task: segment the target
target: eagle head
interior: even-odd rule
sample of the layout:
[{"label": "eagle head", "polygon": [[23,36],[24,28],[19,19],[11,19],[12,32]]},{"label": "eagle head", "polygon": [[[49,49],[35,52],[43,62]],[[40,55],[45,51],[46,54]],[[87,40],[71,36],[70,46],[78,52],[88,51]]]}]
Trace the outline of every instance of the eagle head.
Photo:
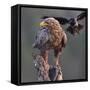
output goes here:
[{"label": "eagle head", "polygon": [[51,17],[45,19],[40,23],[40,27],[41,29],[46,27],[50,30],[55,30],[59,28],[60,28],[60,24],[59,23],[55,18]]},{"label": "eagle head", "polygon": [[40,29],[37,33],[34,44],[33,45],[34,48],[43,49],[49,49],[58,47],[62,47],[62,42],[67,41],[63,39],[66,39],[66,37],[65,33],[60,24],[61,23],[57,22],[59,21],[54,18],[50,17],[48,18],[47,18],[42,21],[41,21],[40,25]]}]

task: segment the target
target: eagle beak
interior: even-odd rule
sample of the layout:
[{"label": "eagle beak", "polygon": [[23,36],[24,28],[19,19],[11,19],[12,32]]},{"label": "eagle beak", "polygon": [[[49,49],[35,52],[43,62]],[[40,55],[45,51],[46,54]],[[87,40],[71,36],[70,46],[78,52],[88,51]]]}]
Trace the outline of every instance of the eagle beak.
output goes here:
[{"label": "eagle beak", "polygon": [[40,23],[40,26],[47,26],[48,24],[43,21]]}]

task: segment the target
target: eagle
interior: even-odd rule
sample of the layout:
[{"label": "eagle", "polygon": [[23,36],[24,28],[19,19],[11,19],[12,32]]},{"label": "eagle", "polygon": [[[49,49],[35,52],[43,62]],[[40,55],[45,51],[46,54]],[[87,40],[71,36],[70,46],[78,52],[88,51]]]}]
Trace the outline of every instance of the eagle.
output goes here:
[{"label": "eagle", "polygon": [[[61,25],[65,25],[68,24],[68,26],[66,30],[67,31],[71,34],[73,35],[78,34],[79,34],[80,30],[82,30],[83,26],[83,25],[79,23],[79,21],[85,18],[86,16],[87,18],[87,13],[85,11],[81,13],[77,16],[73,18],[68,19],[64,17],[53,17],[57,20],[58,20]],[[42,17],[42,19],[44,19],[49,17],[51,16],[46,16]]]},{"label": "eagle", "polygon": [[38,48],[40,50],[40,54],[44,59],[47,64],[48,62],[48,54],[51,49],[55,50],[54,51],[54,55],[55,59],[54,58],[55,64],[56,65],[60,65],[59,59],[62,51],[62,47],[63,49],[66,45],[67,41],[67,36],[65,32],[62,28],[59,22],[59,21],[52,17],[48,17],[50,18],[45,18],[40,24],[40,29],[37,33],[35,39],[35,41],[33,45],[34,48]]},{"label": "eagle", "polygon": [[51,49],[55,50],[54,51],[54,55],[55,59],[54,58],[55,64],[56,65],[60,65],[60,64],[59,60],[62,53],[62,49],[66,46],[67,42],[67,36],[61,25],[69,24],[67,25],[69,25],[66,30],[67,31],[73,35],[76,35],[74,34],[81,32],[79,31],[83,28],[83,24],[82,26],[78,21],[79,21],[86,17],[87,13],[86,15],[86,12],[83,12],[74,18],[72,18],[68,19],[63,17],[57,17],[45,16],[41,19],[43,19],[40,24],[40,29],[37,33],[35,39],[35,41],[33,45],[34,48],[38,48],[40,50],[40,54],[44,59],[47,64],[48,62],[48,54]]}]

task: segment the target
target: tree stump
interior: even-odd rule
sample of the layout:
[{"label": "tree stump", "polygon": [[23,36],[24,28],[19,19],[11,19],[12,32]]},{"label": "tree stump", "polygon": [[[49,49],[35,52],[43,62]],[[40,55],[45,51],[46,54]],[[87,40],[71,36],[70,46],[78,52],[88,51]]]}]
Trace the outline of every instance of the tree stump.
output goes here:
[{"label": "tree stump", "polygon": [[38,80],[41,81],[50,81],[63,80],[63,78],[61,68],[58,64],[58,66],[54,65],[50,65],[47,63],[45,61],[42,56],[38,55],[34,55],[33,53],[33,59],[34,65],[38,73],[37,77],[38,75]]}]

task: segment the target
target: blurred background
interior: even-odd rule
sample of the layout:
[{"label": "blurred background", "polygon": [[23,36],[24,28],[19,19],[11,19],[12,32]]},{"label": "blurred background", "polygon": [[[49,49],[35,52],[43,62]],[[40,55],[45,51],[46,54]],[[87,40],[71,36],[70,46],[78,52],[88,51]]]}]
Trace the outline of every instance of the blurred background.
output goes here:
[{"label": "blurred background", "polygon": [[[34,82],[38,81],[37,78],[37,73],[34,67],[32,55],[33,51],[35,53],[39,53],[39,51],[38,49],[34,49],[33,50],[32,45],[34,42],[36,33],[37,33],[40,27],[39,28],[39,24],[42,20],[41,17],[46,16],[57,16],[64,17],[68,18],[75,17],[81,13],[83,11],[66,10],[47,9],[27,8],[22,8],[21,11],[21,81],[24,82]],[[61,60],[62,68],[62,69],[64,80],[81,79],[85,79],[85,20],[84,18],[81,22],[84,26],[83,30],[81,31],[79,35],[73,36],[67,32],[68,41],[66,46],[63,50],[62,56],[60,62]],[[54,54],[52,49],[49,54],[49,63],[52,64],[53,64],[53,60]],[[65,31],[66,31],[67,25],[63,25],[65,26],[62,26]]]}]

